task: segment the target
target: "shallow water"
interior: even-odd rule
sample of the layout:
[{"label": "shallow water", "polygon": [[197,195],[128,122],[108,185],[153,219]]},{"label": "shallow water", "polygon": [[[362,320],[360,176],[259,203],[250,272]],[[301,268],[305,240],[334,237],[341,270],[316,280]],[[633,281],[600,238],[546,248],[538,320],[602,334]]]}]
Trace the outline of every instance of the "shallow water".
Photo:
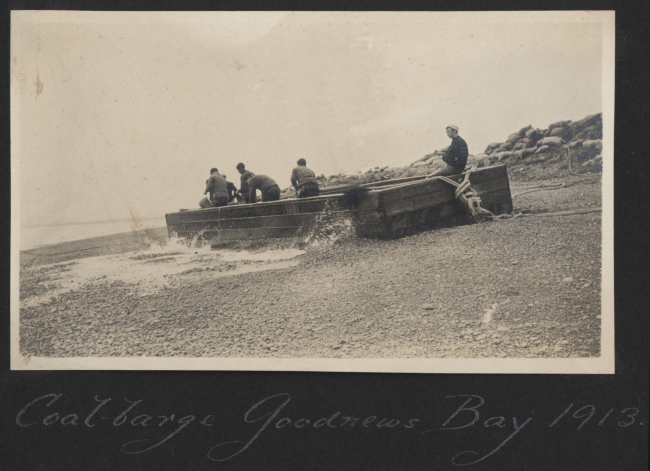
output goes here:
[{"label": "shallow water", "polygon": [[20,250],[27,250],[43,246],[56,244],[121,233],[126,233],[143,229],[151,229],[167,225],[164,218],[139,221],[135,222],[131,221],[109,221],[94,223],[84,223],[66,224],[51,226],[24,226],[20,228]]},{"label": "shallow water", "polygon": [[153,245],[150,249],[136,252],[127,252],[119,254],[78,259],[71,262],[37,266],[24,270],[24,282],[38,284],[49,289],[43,294],[27,297],[21,301],[21,307],[29,307],[50,301],[55,296],[97,283],[115,282],[117,281],[137,285],[140,294],[151,294],[187,281],[194,282],[217,277],[237,275],[257,271],[289,267],[299,262],[292,260],[306,251],[294,248],[277,250],[250,251],[212,250],[209,246],[191,247],[172,238],[166,246]]}]

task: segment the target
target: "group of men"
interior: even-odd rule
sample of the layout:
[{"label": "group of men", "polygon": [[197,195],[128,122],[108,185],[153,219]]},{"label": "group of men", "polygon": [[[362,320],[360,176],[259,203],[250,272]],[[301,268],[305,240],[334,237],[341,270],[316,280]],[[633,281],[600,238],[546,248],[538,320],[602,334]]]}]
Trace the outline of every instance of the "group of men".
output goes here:
[{"label": "group of men", "polygon": [[[206,189],[204,194],[210,193],[210,201],[214,207],[225,206],[236,198],[243,203],[256,203],[256,191],[260,190],[262,194],[262,202],[275,201],[280,199],[281,190],[277,183],[271,178],[265,175],[256,175],[250,171],[246,170],[244,163],[239,163],[236,167],[241,176],[241,183],[239,191],[231,182],[226,181],[226,175],[220,175],[216,168],[211,168],[210,177],[206,182]],[[447,136],[453,140],[445,153],[442,160],[447,164],[431,175],[437,176],[456,175],[462,173],[466,165],[468,156],[468,147],[466,143],[458,134],[459,128],[454,125],[447,125],[446,130]],[[297,167],[292,170],[291,182],[295,189],[299,198],[319,196],[319,186],[314,172],[306,167],[306,159],[298,159]]]},{"label": "group of men", "polygon": [[[244,163],[239,163],[236,167],[241,177],[239,191],[232,182],[226,181],[226,175],[219,174],[217,167],[211,169],[209,178],[206,182],[206,188],[204,194],[210,194],[210,201],[213,207],[225,206],[235,200],[245,203],[257,203],[256,191],[260,189],[262,196],[262,202],[275,201],[280,199],[281,190],[277,183],[267,175],[257,175],[246,169]],[[298,159],[297,167],[292,170],[291,182],[295,189],[299,198],[319,196],[319,188],[314,171],[306,167],[306,159]]]}]

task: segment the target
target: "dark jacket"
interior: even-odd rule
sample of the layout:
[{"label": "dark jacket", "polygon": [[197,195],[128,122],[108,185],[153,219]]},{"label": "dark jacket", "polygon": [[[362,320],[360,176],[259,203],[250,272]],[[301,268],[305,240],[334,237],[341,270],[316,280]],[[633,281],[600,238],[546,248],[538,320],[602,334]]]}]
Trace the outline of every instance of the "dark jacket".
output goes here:
[{"label": "dark jacket", "polygon": [[317,183],[316,177],[314,172],[305,166],[299,166],[293,169],[291,177],[291,182],[293,186],[297,189],[306,183],[310,182]]},{"label": "dark jacket", "polygon": [[248,182],[247,184],[248,179],[255,175],[254,174],[254,173],[247,170],[246,170],[241,174],[240,183],[240,194],[244,194],[248,192]]},{"label": "dark jacket", "polygon": [[249,195],[249,201],[252,202],[256,201],[255,194],[256,190],[260,190],[264,195],[264,192],[269,190],[271,187],[278,186],[276,182],[271,178],[265,175],[254,175],[248,179]]},{"label": "dark jacket", "polygon": [[465,141],[459,136],[453,138],[450,146],[443,157],[443,161],[448,165],[462,171],[465,167],[467,163],[468,153],[468,147]]},{"label": "dark jacket", "polygon": [[225,179],[221,175],[217,173],[212,173],[206,183],[206,192],[210,192],[211,200],[215,198],[222,197],[228,198],[227,184]]},{"label": "dark jacket", "polygon": [[237,189],[233,183],[228,181],[226,181],[229,201],[232,201],[237,193]]}]

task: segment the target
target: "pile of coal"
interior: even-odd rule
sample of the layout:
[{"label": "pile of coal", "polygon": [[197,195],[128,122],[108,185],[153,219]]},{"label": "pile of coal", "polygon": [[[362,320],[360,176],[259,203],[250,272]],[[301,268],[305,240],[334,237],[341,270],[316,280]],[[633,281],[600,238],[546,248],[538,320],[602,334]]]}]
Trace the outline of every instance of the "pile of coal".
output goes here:
[{"label": "pile of coal", "polygon": [[479,167],[500,163],[506,164],[526,160],[533,162],[548,160],[561,154],[570,156],[574,165],[585,167],[598,171],[602,169],[602,113],[597,113],[576,121],[561,121],[553,123],[545,129],[536,129],[529,125],[509,135],[505,142],[495,142],[488,145],[483,153],[476,155],[477,163]]}]

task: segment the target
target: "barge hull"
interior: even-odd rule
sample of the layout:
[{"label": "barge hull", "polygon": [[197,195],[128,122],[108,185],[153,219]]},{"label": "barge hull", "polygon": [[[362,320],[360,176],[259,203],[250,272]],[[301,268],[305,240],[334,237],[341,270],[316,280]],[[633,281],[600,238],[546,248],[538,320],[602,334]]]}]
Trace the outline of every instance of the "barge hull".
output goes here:
[{"label": "barge hull", "polygon": [[[465,210],[454,197],[455,188],[440,178],[424,178],[386,181],[365,185],[363,193],[353,196],[344,193],[330,194],[304,199],[292,199],[252,204],[241,204],[216,208],[200,209],[166,214],[169,235],[183,238],[216,241],[226,241],[277,238],[305,238],[323,225],[342,224],[352,226],[359,237],[389,237],[411,227],[426,225],[464,216]],[[496,215],[512,212],[512,204],[506,166],[496,166],[473,171],[470,176],[471,185],[481,199],[483,207]],[[464,175],[449,177],[458,182],[462,181]]]}]

